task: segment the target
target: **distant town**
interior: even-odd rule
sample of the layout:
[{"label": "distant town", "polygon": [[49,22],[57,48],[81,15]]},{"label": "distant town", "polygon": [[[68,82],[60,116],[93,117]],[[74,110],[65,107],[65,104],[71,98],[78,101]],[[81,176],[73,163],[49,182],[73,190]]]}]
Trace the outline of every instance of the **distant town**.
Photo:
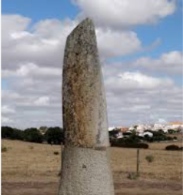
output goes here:
[{"label": "distant town", "polygon": [[162,132],[171,134],[175,133],[179,133],[183,132],[183,123],[181,122],[170,122],[166,124],[157,124],[159,123],[151,124],[141,124],[135,125],[128,127],[109,127],[108,131],[110,132],[113,131],[118,131],[117,138],[122,138],[123,136],[123,134],[132,134],[130,133],[135,132],[137,135],[142,137],[147,136],[151,137],[153,136],[153,132]]}]

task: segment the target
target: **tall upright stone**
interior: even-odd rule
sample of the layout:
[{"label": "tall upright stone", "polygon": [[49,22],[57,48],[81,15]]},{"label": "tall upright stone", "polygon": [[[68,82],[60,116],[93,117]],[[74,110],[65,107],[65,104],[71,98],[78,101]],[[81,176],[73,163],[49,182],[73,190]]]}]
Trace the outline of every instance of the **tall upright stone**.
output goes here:
[{"label": "tall upright stone", "polygon": [[109,143],[105,92],[104,89],[103,81],[99,59],[94,25],[90,19],[85,19],[70,34],[67,39],[65,50],[63,73],[63,87],[62,91],[63,95],[63,125],[65,132],[65,147],[63,152],[62,161],[61,181],[60,184],[59,195],[114,195],[113,183],[108,156],[108,149]]}]

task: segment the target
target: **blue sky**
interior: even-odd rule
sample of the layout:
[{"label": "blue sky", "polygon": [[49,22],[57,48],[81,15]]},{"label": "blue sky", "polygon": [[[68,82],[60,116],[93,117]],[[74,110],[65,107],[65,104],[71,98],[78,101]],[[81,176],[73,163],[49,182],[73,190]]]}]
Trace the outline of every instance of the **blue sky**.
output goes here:
[{"label": "blue sky", "polygon": [[[110,0],[94,1],[85,1],[77,0],[73,1],[63,0],[62,1],[56,0],[49,1],[41,0],[29,0],[25,1],[21,0],[2,0],[3,41],[2,46],[2,110],[3,124],[12,125],[23,128],[31,125],[36,126],[47,125],[49,126],[58,125],[62,126],[61,113],[60,92],[61,84],[61,68],[66,37],[71,31],[84,17],[91,17],[96,25],[98,44],[103,70],[108,106],[109,126],[129,126],[136,123],[154,123],[162,120],[167,121],[181,120],[182,115],[181,108],[182,95],[181,97],[182,75],[181,63],[182,57],[182,1],[157,0],[157,4],[150,0],[148,5],[145,0],[139,0],[135,1],[131,0],[126,3],[122,0],[114,2]],[[45,80],[44,74],[48,73],[49,80]],[[132,101],[129,96],[135,97],[137,102]],[[161,93],[161,99],[156,99],[158,93]],[[36,53],[32,48],[36,48]],[[10,98],[10,94],[15,94]],[[22,124],[23,119],[26,123]],[[140,7],[138,1],[140,1],[141,5]],[[111,12],[115,10],[115,14]]]},{"label": "blue sky", "polygon": [[[54,18],[61,19],[69,18],[74,19],[77,15],[79,13],[80,9],[76,6],[71,1],[65,0],[60,1],[58,0],[47,1],[45,5],[45,0],[31,0],[27,1],[19,0],[2,0],[2,14],[19,14],[32,19],[32,24],[44,19],[50,19]],[[156,57],[160,54],[159,53],[166,50],[167,52],[172,50],[173,47],[176,50],[182,50],[182,43],[180,40],[182,36],[182,0],[177,0],[177,8],[176,12],[172,15],[168,16],[163,20],[153,25],[145,25],[133,27],[138,34],[139,38],[143,40],[144,45],[147,46],[151,44],[158,38],[162,41],[159,45],[157,49],[150,53],[146,53],[145,55],[150,55]],[[172,39],[172,35],[175,37]]]},{"label": "blue sky", "polygon": [[13,0],[15,1],[9,0],[2,0],[2,13],[5,14],[16,14],[18,13],[24,16],[29,17],[31,18],[33,22],[36,22],[43,19],[48,18],[54,18],[63,19],[69,17],[69,18],[73,18],[77,15],[78,11],[78,8],[71,3],[71,1],[65,0],[60,1],[58,0],[46,1],[45,3],[45,0],[38,0],[40,1],[34,0],[30,0],[26,1],[20,0]]}]

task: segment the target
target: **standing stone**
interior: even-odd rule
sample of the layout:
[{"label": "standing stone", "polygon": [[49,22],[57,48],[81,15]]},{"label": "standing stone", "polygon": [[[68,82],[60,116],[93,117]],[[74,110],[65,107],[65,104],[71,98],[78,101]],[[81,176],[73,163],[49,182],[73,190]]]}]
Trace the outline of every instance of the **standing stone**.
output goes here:
[{"label": "standing stone", "polygon": [[105,94],[101,70],[99,59],[94,25],[90,19],[85,19],[70,34],[67,39],[65,51],[63,71],[63,125],[65,132],[65,147],[63,152],[61,178],[59,195],[114,195],[113,182],[109,163],[108,150],[109,143]]}]

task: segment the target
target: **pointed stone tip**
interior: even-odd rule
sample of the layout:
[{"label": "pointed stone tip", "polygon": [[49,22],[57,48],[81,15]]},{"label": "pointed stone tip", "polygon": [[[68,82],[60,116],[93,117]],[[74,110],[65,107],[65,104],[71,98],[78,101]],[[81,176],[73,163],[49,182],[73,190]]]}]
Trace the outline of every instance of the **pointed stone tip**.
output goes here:
[{"label": "pointed stone tip", "polygon": [[78,34],[76,33],[82,34],[84,32],[89,31],[87,30],[94,31],[95,31],[95,27],[93,22],[92,19],[88,18],[87,18],[83,20],[73,29],[74,30],[70,33],[69,37],[74,34]]},{"label": "pointed stone tip", "polygon": [[80,22],[78,26],[94,26],[94,24],[92,20],[93,19],[87,18],[86,18]]}]

